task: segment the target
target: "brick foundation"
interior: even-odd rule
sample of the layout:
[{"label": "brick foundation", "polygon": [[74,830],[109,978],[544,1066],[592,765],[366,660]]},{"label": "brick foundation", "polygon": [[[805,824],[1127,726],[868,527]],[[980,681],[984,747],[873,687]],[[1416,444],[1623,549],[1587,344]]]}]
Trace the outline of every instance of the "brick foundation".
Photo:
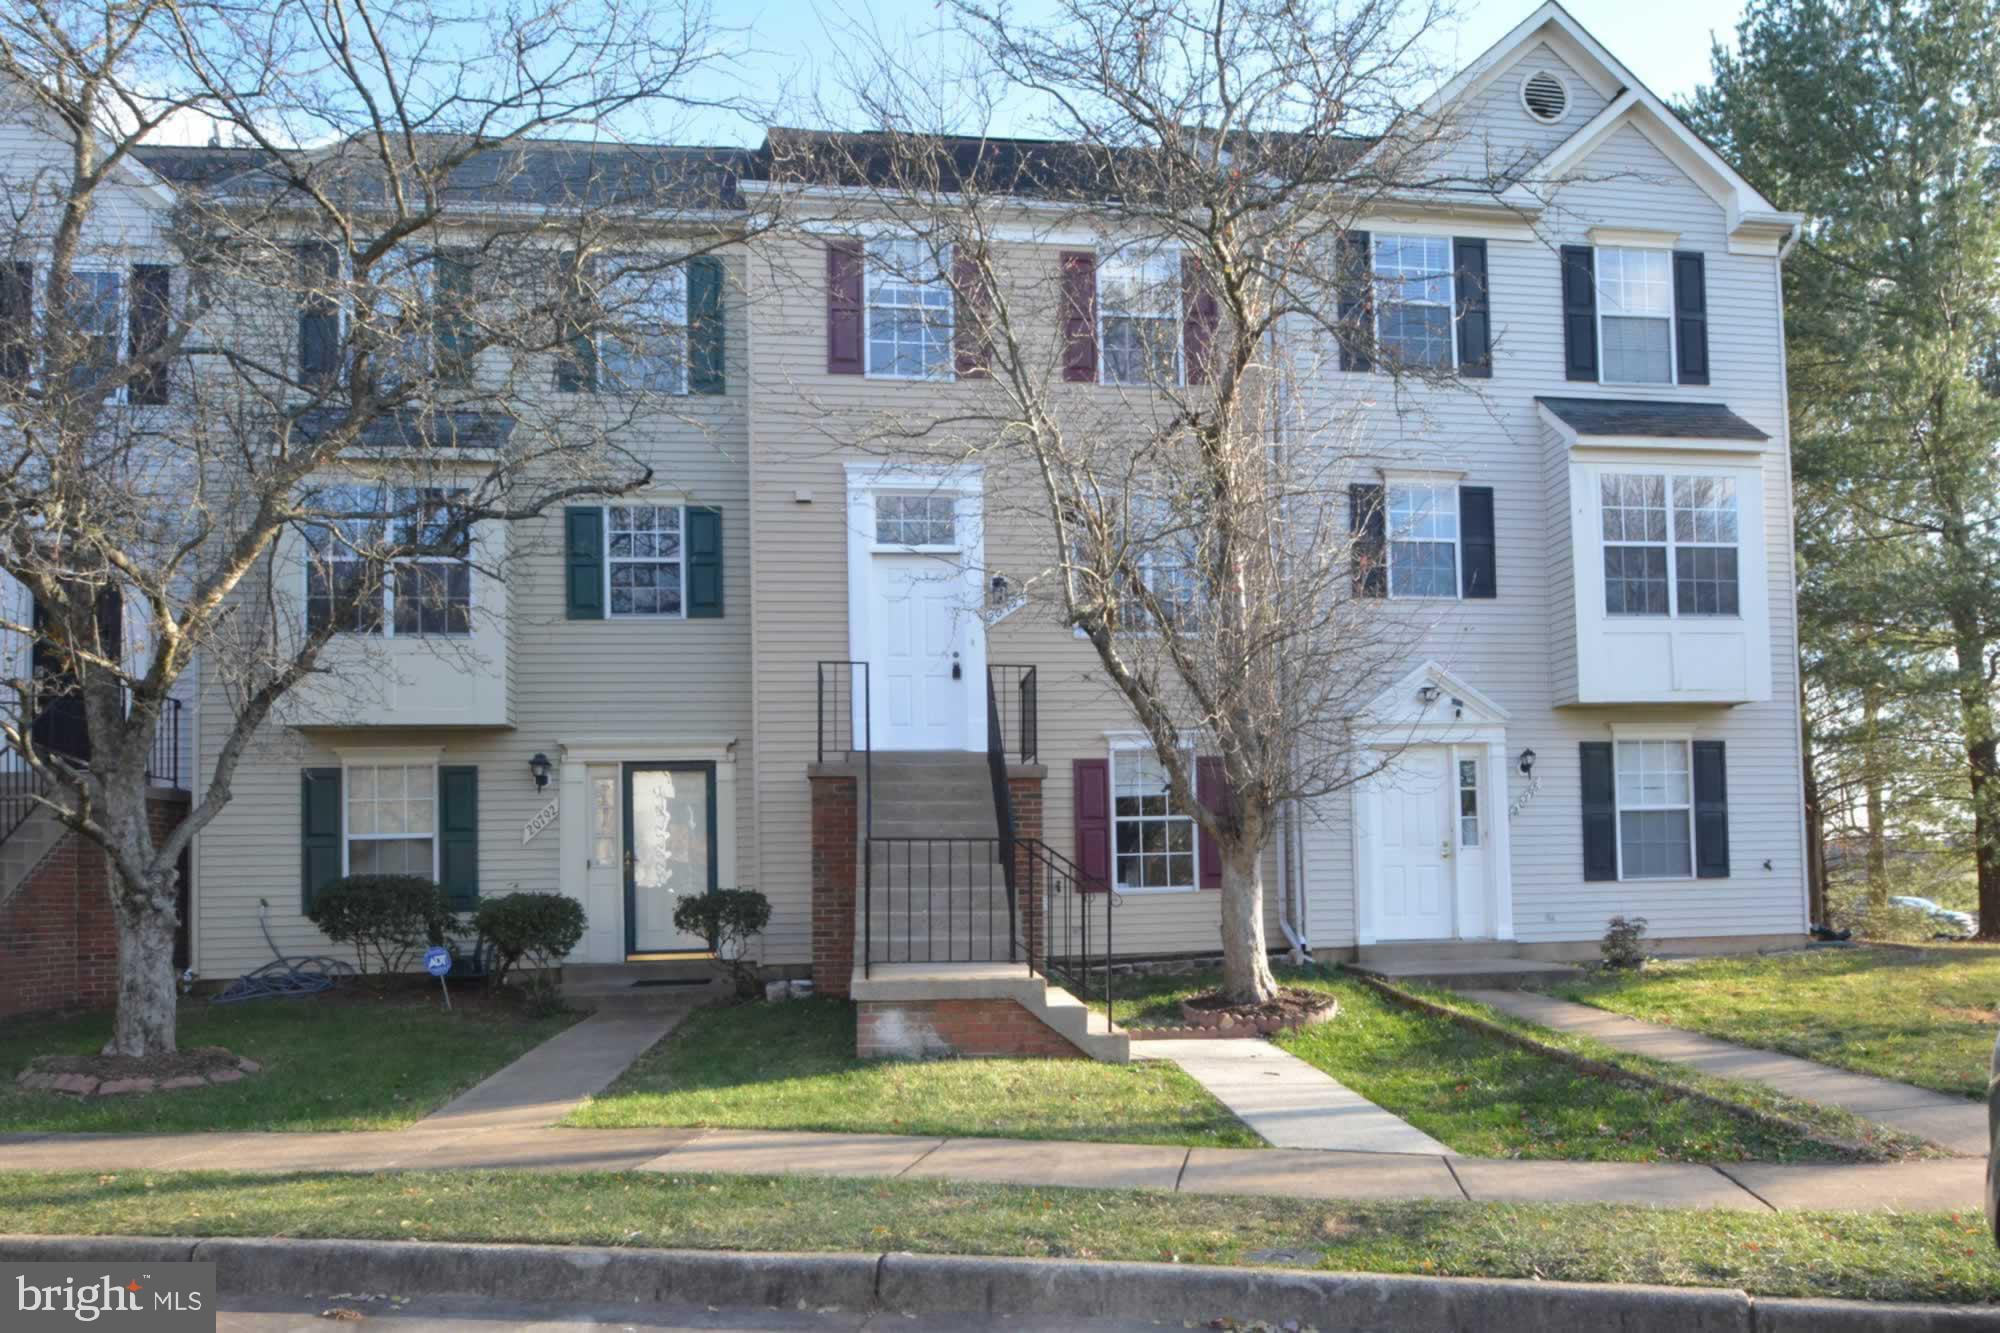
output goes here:
[{"label": "brick foundation", "polygon": [[[79,834],[67,834],[0,909],[0,1017],[62,1009],[107,1007],[115,1002],[118,983],[117,934],[108,886],[110,874],[103,852]],[[154,796],[149,811],[156,843],[178,825],[189,805],[184,794]]]},{"label": "brick foundation", "polygon": [[851,775],[810,776],[812,978],[817,995],[847,998],[854,962],[856,908],[858,813],[857,780]]},{"label": "brick foundation", "polygon": [[1019,1003],[1003,999],[951,999],[932,1001],[897,1001],[863,1002],[857,1005],[857,1053],[863,1059],[979,1056],[1055,1058],[1086,1058],[1073,1045]]}]

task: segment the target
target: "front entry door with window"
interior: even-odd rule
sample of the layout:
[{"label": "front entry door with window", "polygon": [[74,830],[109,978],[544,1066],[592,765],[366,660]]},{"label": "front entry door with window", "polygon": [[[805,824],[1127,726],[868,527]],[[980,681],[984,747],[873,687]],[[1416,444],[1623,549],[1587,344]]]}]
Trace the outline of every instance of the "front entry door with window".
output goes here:
[{"label": "front entry door with window", "polygon": [[715,765],[706,761],[669,763],[629,763],[624,766],[624,838],[626,945],[628,955],[707,950],[705,939],[678,931],[673,924],[674,909],[683,898],[705,894],[717,888]]},{"label": "front entry door with window", "polygon": [[965,748],[969,690],[984,690],[983,672],[974,680],[967,634],[974,618],[966,607],[963,571],[957,558],[932,555],[879,553],[872,556],[875,635],[871,687],[875,700],[874,747],[893,750],[955,750]]},{"label": "front entry door with window", "polygon": [[1386,940],[1448,939],[1454,937],[1454,825],[1448,821],[1448,803],[1457,801],[1457,791],[1450,781],[1448,747],[1416,745],[1404,751],[1390,766],[1370,780],[1374,825],[1373,884],[1377,939]]}]

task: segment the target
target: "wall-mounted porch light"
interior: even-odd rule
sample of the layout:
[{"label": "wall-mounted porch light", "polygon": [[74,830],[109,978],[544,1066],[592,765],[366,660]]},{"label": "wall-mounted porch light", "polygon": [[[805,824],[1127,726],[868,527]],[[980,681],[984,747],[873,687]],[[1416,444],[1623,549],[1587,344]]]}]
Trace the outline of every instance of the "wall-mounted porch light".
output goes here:
[{"label": "wall-mounted porch light", "polygon": [[1426,684],[1420,687],[1418,694],[1421,703],[1426,706],[1436,703],[1442,695],[1442,689],[1434,684]]},{"label": "wall-mounted porch light", "polygon": [[1531,777],[1536,759],[1536,752],[1530,748],[1522,751],[1519,761],[1519,771],[1524,775]]},{"label": "wall-mounted porch light", "polygon": [[549,784],[552,765],[545,753],[538,752],[529,759],[528,763],[538,792]]}]

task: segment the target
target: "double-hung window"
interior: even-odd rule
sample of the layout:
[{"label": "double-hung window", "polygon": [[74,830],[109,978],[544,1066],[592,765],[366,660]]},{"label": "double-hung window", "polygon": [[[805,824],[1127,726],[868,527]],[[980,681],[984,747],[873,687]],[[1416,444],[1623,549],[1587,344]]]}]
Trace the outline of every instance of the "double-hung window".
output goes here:
[{"label": "double-hung window", "polygon": [[1422,369],[1450,370],[1455,365],[1452,242],[1446,237],[1380,235],[1373,239],[1373,265],[1377,348],[1384,359],[1394,366]]},{"label": "double-hung window", "polygon": [[437,258],[414,244],[400,243],[391,246],[369,266],[363,290],[364,345],[372,352],[374,379],[379,383],[391,387],[419,381],[430,372],[435,345]]},{"label": "double-hung window", "polygon": [[637,267],[644,261],[629,259],[598,293],[609,329],[596,336],[601,388],[611,392],[687,393],[688,386],[688,318],[686,269],[680,265],[652,268]]},{"label": "double-hung window", "polygon": [[1456,598],[1460,587],[1458,564],[1459,526],[1459,495],[1455,482],[1390,481],[1385,495],[1390,596]]},{"label": "double-hung window", "polygon": [[1739,564],[1739,523],[1735,479],[1711,474],[1607,472],[1600,475],[1599,485],[1607,614],[1615,616],[1660,615],[1737,615],[1740,611]]},{"label": "double-hung window", "polygon": [[346,867],[349,874],[394,874],[436,878],[436,770],[434,765],[362,764],[345,768]]},{"label": "double-hung window", "polygon": [[1676,739],[1616,741],[1616,777],[1620,879],[1689,878],[1693,873],[1693,785],[1689,742]]},{"label": "double-hung window", "polygon": [[66,293],[69,333],[77,342],[73,352],[65,358],[72,387],[84,393],[116,369],[125,328],[124,277],[117,271],[75,270],[69,276]]},{"label": "double-hung window", "polygon": [[1130,385],[1175,385],[1181,381],[1183,347],[1182,322],[1181,259],[1177,250],[1142,255],[1132,254],[1104,258],[1097,266],[1098,328],[1103,383]]},{"label": "double-hung window", "polygon": [[682,617],[685,605],[684,510],[677,504],[614,504],[606,507],[608,538],[605,563],[608,586],[607,608],[612,617]]},{"label": "double-hung window", "polygon": [[950,379],[954,372],[954,294],[937,255],[925,242],[909,238],[882,238],[867,245],[865,271],[865,339],[866,373],[877,378]]},{"label": "double-hung window", "polygon": [[1675,383],[1674,354],[1672,258],[1668,250],[1598,246],[1595,253],[1596,295],[1602,383],[1669,384]]},{"label": "double-hung window", "polygon": [[1166,771],[1152,749],[1113,749],[1110,757],[1115,884],[1121,890],[1192,890],[1198,887],[1195,820],[1176,804],[1169,792]]},{"label": "double-hung window", "polygon": [[[306,622],[309,633],[332,627],[336,633],[408,637],[462,637],[470,634],[472,602],[469,536],[453,515],[454,491],[442,488],[394,488],[356,485],[326,488],[315,499],[326,516],[306,528]],[[388,551],[413,550],[389,558]]]}]

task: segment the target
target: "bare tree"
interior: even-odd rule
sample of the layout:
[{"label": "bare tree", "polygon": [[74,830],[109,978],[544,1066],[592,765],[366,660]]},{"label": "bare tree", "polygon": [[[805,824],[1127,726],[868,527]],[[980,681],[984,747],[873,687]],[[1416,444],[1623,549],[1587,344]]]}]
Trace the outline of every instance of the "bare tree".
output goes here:
[{"label": "bare tree", "polygon": [[[1172,801],[1221,852],[1224,991],[1236,1003],[1270,999],[1262,865],[1284,810],[1338,793],[1380,768],[1392,753],[1357,736],[1367,704],[1402,670],[1426,625],[1375,600],[1385,585],[1380,486],[1349,490],[1389,453],[1369,415],[1423,380],[1444,391],[1453,358],[1437,355],[1468,311],[1377,339],[1372,301],[1412,302],[1444,272],[1413,269],[1385,287],[1349,233],[1372,210],[1492,194],[1509,167],[1465,150],[1449,119],[1420,100],[1437,79],[1422,45],[1446,11],[1433,4],[1066,0],[1032,19],[970,0],[944,6],[978,58],[955,83],[880,46],[850,87],[878,124],[863,133],[773,136],[771,174],[821,209],[816,234],[848,232],[848,246],[917,287],[951,289],[953,357],[917,364],[958,385],[867,420],[813,403],[830,437],[895,454],[982,464],[989,541],[1026,565],[997,571],[1035,608],[1088,639],[1102,674],[1153,742]],[[1047,140],[984,138],[978,126],[1000,104],[1044,113]],[[1389,371],[1361,393],[1334,386],[1342,362]],[[1221,764],[1227,801],[1199,801],[1203,756]]]},{"label": "bare tree", "polygon": [[[633,416],[673,410],[658,390],[664,347],[702,349],[700,299],[689,309],[687,260],[729,243],[730,162],[715,153],[634,147],[612,136],[670,142],[663,115],[690,107],[689,78],[718,56],[717,36],[698,0],[666,5],[557,0],[482,14],[418,0],[386,8],[355,0],[248,7],[143,0],[31,0],[0,15],[0,98],[9,142],[32,146],[1,166],[9,256],[0,357],[0,568],[31,595],[33,608],[0,624],[26,646],[9,661],[0,737],[31,781],[8,818],[44,808],[106,852],[121,953],[117,1021],[106,1054],[141,1057],[174,1050],[176,858],[224,806],[246,747],[301,687],[334,688],[333,636],[366,641],[393,600],[396,629],[435,637],[445,653],[475,614],[461,590],[493,533],[571,496],[624,493],[651,475],[617,440]],[[206,732],[221,739],[182,823],[157,843],[148,825],[148,762],[160,721],[200,660]],[[81,715],[88,745],[38,743],[36,723],[60,705]],[[191,123],[212,128],[210,149],[178,152],[157,141]],[[618,394],[595,393],[619,364],[654,367]],[[351,672],[381,670],[364,653],[340,655]]]}]

